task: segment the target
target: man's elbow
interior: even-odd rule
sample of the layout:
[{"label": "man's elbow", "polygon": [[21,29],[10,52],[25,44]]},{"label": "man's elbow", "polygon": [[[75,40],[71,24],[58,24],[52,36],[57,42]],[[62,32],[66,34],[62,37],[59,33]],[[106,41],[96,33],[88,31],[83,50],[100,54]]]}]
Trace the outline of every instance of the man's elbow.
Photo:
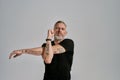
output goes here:
[{"label": "man's elbow", "polygon": [[46,64],[50,64],[52,61],[52,59],[46,59],[44,60]]}]

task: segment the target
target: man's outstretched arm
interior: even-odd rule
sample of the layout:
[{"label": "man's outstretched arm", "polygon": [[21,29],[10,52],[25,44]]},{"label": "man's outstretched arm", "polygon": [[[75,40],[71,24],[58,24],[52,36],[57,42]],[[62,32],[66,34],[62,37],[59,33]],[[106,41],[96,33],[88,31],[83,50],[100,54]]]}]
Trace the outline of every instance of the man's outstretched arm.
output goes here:
[{"label": "man's outstretched arm", "polygon": [[32,48],[26,49],[14,50],[11,54],[10,52],[9,58],[10,60],[13,56],[14,58],[23,54],[27,54],[38,55],[36,56],[42,55],[43,51],[43,48],[41,47],[35,47],[37,48]]}]

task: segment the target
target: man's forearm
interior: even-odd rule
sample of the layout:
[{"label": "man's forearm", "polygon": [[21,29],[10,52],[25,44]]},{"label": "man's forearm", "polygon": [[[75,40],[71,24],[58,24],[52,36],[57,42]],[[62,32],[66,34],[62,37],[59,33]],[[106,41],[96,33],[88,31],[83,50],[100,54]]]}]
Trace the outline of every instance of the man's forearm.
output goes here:
[{"label": "man's forearm", "polygon": [[44,55],[44,61],[47,63],[51,63],[53,56],[53,51],[51,43],[51,41],[46,41],[46,45]]},{"label": "man's forearm", "polygon": [[41,47],[40,48],[36,48],[26,49],[20,49],[23,51],[21,52],[27,54],[38,55],[36,56],[42,55],[42,51],[43,51]]}]

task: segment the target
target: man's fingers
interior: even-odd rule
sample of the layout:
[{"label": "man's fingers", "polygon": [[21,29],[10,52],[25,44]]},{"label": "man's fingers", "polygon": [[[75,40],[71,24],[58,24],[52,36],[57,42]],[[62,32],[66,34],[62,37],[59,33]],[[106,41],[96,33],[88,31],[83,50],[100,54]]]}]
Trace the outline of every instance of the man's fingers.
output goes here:
[{"label": "man's fingers", "polygon": [[9,59],[11,59],[13,57],[14,58],[21,55],[21,52],[19,51],[14,51],[10,54]]},{"label": "man's fingers", "polygon": [[51,34],[54,34],[54,30],[52,28],[50,31]]},{"label": "man's fingers", "polygon": [[11,59],[11,55],[10,54],[9,59]]},{"label": "man's fingers", "polygon": [[49,29],[48,32],[50,34],[54,34],[54,30],[53,29]]},{"label": "man's fingers", "polygon": [[11,53],[9,57],[10,60],[14,54],[15,53]]},{"label": "man's fingers", "polygon": [[16,58],[18,56],[22,55],[21,54],[17,54],[12,57]]}]

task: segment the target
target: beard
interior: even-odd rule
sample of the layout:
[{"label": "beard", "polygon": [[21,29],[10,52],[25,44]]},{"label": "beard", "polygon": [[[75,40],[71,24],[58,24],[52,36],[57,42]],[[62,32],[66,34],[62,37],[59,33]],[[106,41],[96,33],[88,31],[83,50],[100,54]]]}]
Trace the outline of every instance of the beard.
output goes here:
[{"label": "beard", "polygon": [[63,36],[56,36],[58,35],[54,36],[55,40],[59,41],[63,40]]}]

